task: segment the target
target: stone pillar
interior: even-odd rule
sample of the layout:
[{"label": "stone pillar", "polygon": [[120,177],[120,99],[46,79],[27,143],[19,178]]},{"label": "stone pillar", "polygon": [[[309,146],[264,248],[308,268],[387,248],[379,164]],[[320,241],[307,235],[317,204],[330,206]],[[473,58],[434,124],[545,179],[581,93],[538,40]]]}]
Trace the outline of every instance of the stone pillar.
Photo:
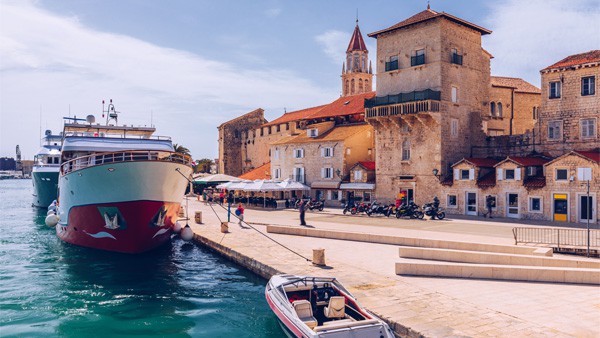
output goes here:
[{"label": "stone pillar", "polygon": [[226,233],[230,232],[228,230],[228,222],[221,222],[221,231],[222,233]]},{"label": "stone pillar", "polygon": [[195,222],[198,224],[202,224],[202,211],[196,211],[195,214]]}]

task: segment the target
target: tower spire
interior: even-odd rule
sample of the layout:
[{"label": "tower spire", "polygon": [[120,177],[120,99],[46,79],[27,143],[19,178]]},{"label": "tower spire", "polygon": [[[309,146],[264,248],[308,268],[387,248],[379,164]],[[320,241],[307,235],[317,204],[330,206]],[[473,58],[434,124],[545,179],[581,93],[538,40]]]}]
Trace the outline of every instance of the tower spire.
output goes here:
[{"label": "tower spire", "polygon": [[428,0],[427,3],[427,8],[429,11],[430,7],[430,1]]}]

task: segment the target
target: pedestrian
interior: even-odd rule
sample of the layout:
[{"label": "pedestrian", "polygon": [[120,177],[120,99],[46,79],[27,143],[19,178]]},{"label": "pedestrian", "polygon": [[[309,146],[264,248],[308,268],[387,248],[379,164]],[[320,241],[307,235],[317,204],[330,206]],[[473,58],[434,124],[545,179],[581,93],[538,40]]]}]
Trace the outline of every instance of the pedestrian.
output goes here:
[{"label": "pedestrian", "polygon": [[212,206],[213,198],[213,193],[214,192],[210,191],[208,193],[208,203],[211,207]]},{"label": "pedestrian", "polygon": [[300,223],[300,225],[304,225],[303,226],[307,225],[305,221],[305,205],[304,201],[301,200],[299,204]]},{"label": "pedestrian", "polygon": [[239,223],[237,223],[241,226],[244,219],[244,209],[242,203],[239,203],[239,204],[235,212],[235,213],[239,220]]},{"label": "pedestrian", "polygon": [[221,191],[219,195],[219,204],[222,205],[223,205],[224,201],[224,199],[225,195],[223,191]]},{"label": "pedestrian", "polygon": [[202,193],[202,198],[203,200],[205,205],[207,205],[207,193],[204,189]]},{"label": "pedestrian", "polygon": [[492,215],[492,208],[495,207],[495,199],[490,195],[489,194],[486,198],[486,201],[487,215],[489,218],[493,218]]}]

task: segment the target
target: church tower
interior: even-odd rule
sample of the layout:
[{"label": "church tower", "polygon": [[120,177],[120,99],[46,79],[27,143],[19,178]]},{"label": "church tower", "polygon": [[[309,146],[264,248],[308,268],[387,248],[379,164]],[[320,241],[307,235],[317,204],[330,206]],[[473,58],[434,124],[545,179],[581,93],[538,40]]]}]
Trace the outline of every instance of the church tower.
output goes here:
[{"label": "church tower", "polygon": [[357,19],[355,28],[346,52],[346,60],[343,65],[342,72],[342,96],[346,96],[370,92],[372,91],[372,67],[370,62],[368,59],[368,51],[359,28]]}]

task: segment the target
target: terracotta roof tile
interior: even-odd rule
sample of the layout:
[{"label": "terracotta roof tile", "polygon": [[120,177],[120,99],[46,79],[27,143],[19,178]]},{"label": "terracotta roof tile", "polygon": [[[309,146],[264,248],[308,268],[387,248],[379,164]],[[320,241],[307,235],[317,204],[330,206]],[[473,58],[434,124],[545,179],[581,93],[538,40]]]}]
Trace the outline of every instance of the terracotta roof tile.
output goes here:
[{"label": "terracotta roof tile", "polygon": [[500,87],[504,87],[515,88],[515,92],[532,93],[541,94],[541,90],[535,86],[522,79],[518,78],[507,77],[491,76],[490,78],[492,86]]},{"label": "terracotta roof tile", "polygon": [[366,45],[364,41],[357,22],[357,23],[347,49],[347,52],[356,51],[354,50],[363,51],[367,51]]},{"label": "terracotta roof tile", "polygon": [[550,162],[550,159],[548,159],[540,157],[534,157],[530,156],[532,157],[508,157],[504,160],[496,164],[496,166],[507,161],[511,161],[515,163],[525,167],[530,166],[542,166],[548,162]]},{"label": "terracotta roof tile", "polygon": [[491,187],[496,185],[496,173],[495,171],[491,171],[482,177],[477,179],[477,183],[478,187]]},{"label": "terracotta roof tile", "polygon": [[[253,114],[256,112],[263,112],[265,111],[261,108],[259,108],[252,111],[235,118],[231,120],[225,122],[218,126],[217,128],[221,128],[224,125],[229,124],[233,122],[235,122],[251,114]],[[265,121],[267,121],[263,119],[265,118],[262,119]]]},{"label": "terracotta roof tile", "polygon": [[295,136],[283,139],[272,143],[273,145],[286,144],[297,144],[317,142],[336,141],[341,141],[353,135],[363,131],[372,130],[373,127],[367,124],[361,124],[359,125],[346,125],[338,126],[334,127],[326,132],[316,137],[309,137],[306,133],[302,133]]},{"label": "terracotta roof tile", "polygon": [[319,118],[341,116],[350,115],[360,113],[364,113],[364,100],[374,97],[376,93],[372,92],[359,94],[349,96],[341,97],[330,103],[323,105],[286,113],[280,117],[272,121],[262,125],[263,126],[270,126],[289,122]]},{"label": "terracotta roof tile", "polygon": [[309,117],[322,109],[325,105],[313,107],[286,113],[280,117],[272,121],[262,125],[263,126],[267,126],[280,124],[290,122],[297,121],[309,118]]},{"label": "terracotta roof tile", "polygon": [[523,186],[527,188],[543,188],[546,184],[546,177],[544,176],[533,176],[531,177],[526,177],[523,182]]},{"label": "terracotta roof tile", "polygon": [[591,160],[596,162],[600,162],[600,149],[595,149],[597,150],[589,151],[573,151]]},{"label": "terracotta roof tile", "polygon": [[376,168],[376,163],[373,161],[359,161],[358,163],[362,165],[365,169],[370,170],[375,170]]},{"label": "terracotta roof tile", "polygon": [[312,118],[318,118],[340,116],[350,115],[360,113],[364,113],[365,109],[364,104],[365,99],[369,99],[374,97],[376,94],[373,90],[373,92],[359,94],[348,96],[341,97],[329,104],[324,106],[318,111],[309,117]]},{"label": "terracotta roof tile", "polygon": [[542,71],[551,69],[568,67],[578,65],[589,63],[600,62],[600,50],[594,50],[586,52],[569,56],[554,64],[543,69]]},{"label": "terracotta roof tile", "polygon": [[418,23],[423,22],[434,19],[440,17],[450,20],[475,30],[482,34],[490,34],[491,31],[479,26],[454,16],[444,12],[439,13],[430,9],[427,9],[412,16],[388,28],[381,30],[368,34],[369,37],[377,37],[377,35],[410,26]]},{"label": "terracotta roof tile", "polygon": [[270,162],[268,162],[240,176],[238,176],[238,178],[246,180],[267,179],[271,179],[271,174],[270,176],[271,168]]}]

